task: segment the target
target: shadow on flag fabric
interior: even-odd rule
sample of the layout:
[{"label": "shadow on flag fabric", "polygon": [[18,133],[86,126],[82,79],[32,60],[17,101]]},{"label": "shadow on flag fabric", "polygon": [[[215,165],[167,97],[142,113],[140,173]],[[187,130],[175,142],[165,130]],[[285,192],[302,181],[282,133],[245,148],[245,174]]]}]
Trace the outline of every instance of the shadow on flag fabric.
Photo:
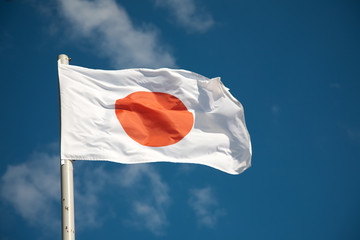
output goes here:
[{"label": "shadow on flag fabric", "polygon": [[251,146],[250,137],[245,124],[243,108],[240,102],[236,100],[218,78],[209,79],[203,76],[186,70],[160,69],[95,70],[76,66],[58,63],[61,113],[61,159],[74,160],[104,160],[129,164],[151,162],[171,162],[203,164],[231,174],[239,174],[249,167],[251,163]]}]

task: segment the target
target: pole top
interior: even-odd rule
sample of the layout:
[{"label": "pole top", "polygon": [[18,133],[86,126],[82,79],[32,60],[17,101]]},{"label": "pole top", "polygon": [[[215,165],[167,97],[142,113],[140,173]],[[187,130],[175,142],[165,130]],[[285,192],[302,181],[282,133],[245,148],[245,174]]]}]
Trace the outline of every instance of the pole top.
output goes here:
[{"label": "pole top", "polygon": [[70,58],[65,54],[59,54],[57,59],[59,60],[57,61],[63,64],[67,64],[68,65],[70,60],[72,59]]}]

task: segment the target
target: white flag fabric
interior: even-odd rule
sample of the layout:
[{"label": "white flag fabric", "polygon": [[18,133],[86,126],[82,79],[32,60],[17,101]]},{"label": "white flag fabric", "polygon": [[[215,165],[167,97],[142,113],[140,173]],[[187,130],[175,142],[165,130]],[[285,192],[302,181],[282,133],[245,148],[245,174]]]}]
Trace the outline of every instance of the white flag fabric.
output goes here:
[{"label": "white flag fabric", "polygon": [[251,146],[250,137],[245,124],[244,114],[242,105],[230,93],[218,78],[209,79],[203,76],[186,70],[159,69],[96,70],[70,65],[58,63],[61,111],[61,159],[74,160],[104,160],[122,163],[170,162],[203,164],[231,174],[239,174],[251,165]]}]

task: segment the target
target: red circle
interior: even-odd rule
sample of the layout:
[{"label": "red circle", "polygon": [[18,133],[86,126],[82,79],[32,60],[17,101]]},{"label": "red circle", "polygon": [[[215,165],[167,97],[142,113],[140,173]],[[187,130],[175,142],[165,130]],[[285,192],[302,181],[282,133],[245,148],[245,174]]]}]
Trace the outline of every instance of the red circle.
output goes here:
[{"label": "red circle", "polygon": [[145,146],[156,147],[166,146],[177,143],[187,135],[192,128],[194,121],[193,114],[189,112],[181,100],[174,96],[166,93],[156,92],[148,92],[138,91],[140,92],[135,92],[121,99],[116,100],[115,107],[115,111],[117,118],[122,126],[127,135],[137,142]]}]

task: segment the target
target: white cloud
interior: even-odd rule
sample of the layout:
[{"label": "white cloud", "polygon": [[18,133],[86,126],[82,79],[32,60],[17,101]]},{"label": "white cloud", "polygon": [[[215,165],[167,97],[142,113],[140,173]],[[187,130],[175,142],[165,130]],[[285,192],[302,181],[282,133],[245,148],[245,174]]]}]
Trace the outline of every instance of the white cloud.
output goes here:
[{"label": "white cloud", "polygon": [[198,224],[202,226],[209,227],[214,227],[217,222],[219,217],[225,214],[224,210],[218,208],[218,203],[214,195],[213,191],[209,186],[204,188],[192,189],[190,192],[189,204],[193,209],[198,220]]},{"label": "white cloud", "polygon": [[[0,196],[2,200],[12,205],[16,212],[32,226],[39,225],[46,227],[44,234],[54,233],[60,230],[61,221],[60,208],[61,210],[60,201],[60,159],[58,154],[52,154],[45,151],[33,153],[28,160],[21,164],[8,166],[6,172],[1,178],[0,184],[1,188]],[[98,212],[98,199],[97,194],[103,185],[101,169],[94,169],[93,176],[96,182],[81,184],[83,176],[75,178],[75,205],[76,223],[81,223],[76,226],[77,228],[92,227],[101,225],[101,219]],[[49,144],[46,148],[52,148],[53,144]]]},{"label": "white cloud", "polygon": [[[164,233],[164,228],[168,225],[166,211],[170,203],[169,190],[168,186],[162,180],[159,174],[150,165],[144,164],[137,165],[130,165],[125,167],[120,174],[116,174],[121,177],[122,181],[118,181],[122,186],[134,189],[142,192],[142,199],[134,200],[132,212],[133,218],[130,224],[137,226],[144,226],[149,230],[155,234],[160,235]],[[149,185],[144,190],[139,188],[146,183]]]},{"label": "white cloud", "polygon": [[74,185],[75,207],[75,225],[77,229],[83,229],[91,227],[101,227],[105,218],[107,218],[106,211],[100,212],[100,205],[99,196],[103,190],[107,188],[106,184],[110,181],[110,176],[104,171],[102,167],[98,167],[92,168],[92,163],[79,161],[75,161],[73,165],[74,165]]},{"label": "white cloud", "polygon": [[74,32],[88,40],[92,40],[97,47],[100,53],[104,54],[112,60],[115,66],[120,68],[131,67],[175,67],[175,61],[172,55],[161,46],[162,44],[159,42],[156,30],[152,29],[147,29],[135,27],[124,8],[122,7],[113,0],[96,0],[92,1],[82,0],[59,0],[62,13],[74,28]]},{"label": "white cloud", "polygon": [[204,11],[199,11],[199,8],[195,4],[194,0],[155,0],[156,5],[170,9],[170,10],[176,19],[179,24],[188,30],[192,31],[201,32],[205,32],[213,26],[214,22],[212,16],[208,13]]},{"label": "white cloud", "polygon": [[[75,218],[77,230],[95,227],[101,227],[105,220],[117,214],[112,212],[100,202],[101,194],[117,188],[121,192],[130,192],[135,193],[127,196],[127,201],[130,207],[128,214],[132,216],[132,225],[143,229],[147,229],[155,234],[162,234],[167,223],[166,211],[170,202],[169,189],[154,168],[145,164],[123,166],[120,170],[106,170],[101,166],[94,167],[93,163],[82,161],[75,161],[74,166]],[[2,201],[12,206],[15,211],[32,226],[44,226],[43,234],[60,234],[61,217],[60,212],[60,162],[58,154],[52,154],[45,151],[34,153],[26,162],[16,165],[9,165],[5,173],[0,179],[0,197]],[[109,203],[115,205],[117,203]]]},{"label": "white cloud", "polygon": [[153,206],[151,204],[140,202],[135,202],[134,205],[134,213],[138,216],[136,217],[137,225],[143,225],[152,232],[157,235],[161,235],[165,232],[163,232],[163,228],[167,225],[166,215],[165,215],[163,210]]},{"label": "white cloud", "polygon": [[1,178],[0,182],[1,190],[0,195],[2,200],[10,204],[16,211],[20,215],[31,225],[42,225],[45,229],[53,231],[60,229],[60,212],[56,209],[60,209],[60,194],[59,157],[56,155],[44,153],[34,153],[27,162],[14,166],[8,166],[6,172]]},{"label": "white cloud", "polygon": [[168,186],[162,180],[160,176],[154,168],[146,164],[126,165],[122,166],[120,170],[105,170],[101,167],[92,168],[88,166],[95,163],[77,161],[74,165],[76,169],[81,169],[82,174],[74,179],[75,183],[76,209],[76,221],[82,224],[76,227],[84,228],[91,226],[101,226],[103,220],[107,217],[103,210],[100,217],[99,210],[100,206],[99,199],[101,192],[116,188],[121,192],[127,192],[127,201],[130,206],[128,214],[131,216],[131,223],[127,220],[123,219],[129,225],[143,229],[147,229],[153,233],[159,235],[164,233],[164,228],[168,225],[167,220],[166,211],[170,201]]}]

